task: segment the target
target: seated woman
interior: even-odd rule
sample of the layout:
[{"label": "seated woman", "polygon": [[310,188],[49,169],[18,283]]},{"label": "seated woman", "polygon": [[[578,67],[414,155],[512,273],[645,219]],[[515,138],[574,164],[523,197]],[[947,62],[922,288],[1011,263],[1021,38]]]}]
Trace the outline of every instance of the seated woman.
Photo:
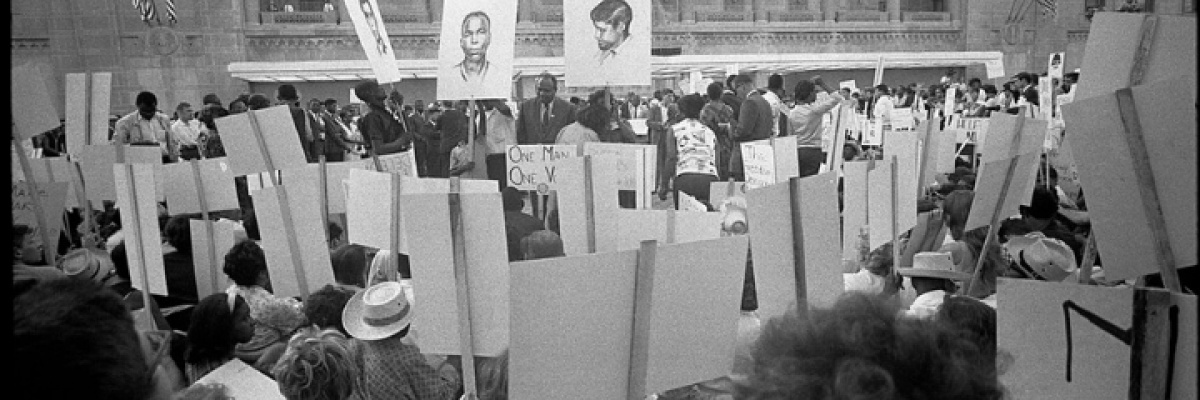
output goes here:
[{"label": "seated woman", "polygon": [[188,345],[184,356],[187,384],[191,385],[208,373],[235,359],[235,346],[250,341],[254,334],[254,323],[251,319],[249,305],[242,297],[232,293],[215,293],[204,298],[195,308],[188,331]]},{"label": "seated woman", "polygon": [[770,320],[756,345],[753,373],[737,385],[735,399],[914,399],[918,398],[995,400],[1003,398],[1004,390],[994,371],[994,361],[976,343],[948,327],[931,319],[902,318],[896,305],[878,297],[861,294],[847,294],[830,309],[813,309],[804,319],[793,312]]},{"label": "seated woman", "polygon": [[[278,357],[291,334],[306,323],[301,303],[296,299],[275,297],[270,291],[270,284],[264,252],[258,244],[252,241],[244,241],[234,245],[226,255],[223,269],[233,283],[225,292],[243,297],[249,306],[251,317],[255,323],[254,335],[250,341],[236,345],[235,354],[242,360],[263,370],[262,365],[269,367],[275,362],[270,356]],[[272,347],[276,347],[265,360],[260,360]],[[265,364],[257,365],[261,361]]]}]

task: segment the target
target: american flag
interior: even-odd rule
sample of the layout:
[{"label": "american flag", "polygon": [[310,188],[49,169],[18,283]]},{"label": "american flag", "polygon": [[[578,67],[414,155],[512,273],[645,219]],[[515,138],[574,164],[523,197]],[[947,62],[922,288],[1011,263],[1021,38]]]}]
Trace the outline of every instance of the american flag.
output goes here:
[{"label": "american flag", "polygon": [[155,6],[153,0],[131,0],[134,7],[138,9],[141,16],[141,20],[148,23],[151,19],[157,20],[157,16]]},{"label": "american flag", "polygon": [[177,22],[176,9],[174,0],[164,0],[166,5],[167,15],[168,19],[172,24]]},{"label": "american flag", "polygon": [[1042,13],[1047,16],[1057,17],[1056,0],[1036,0],[1043,8]]}]

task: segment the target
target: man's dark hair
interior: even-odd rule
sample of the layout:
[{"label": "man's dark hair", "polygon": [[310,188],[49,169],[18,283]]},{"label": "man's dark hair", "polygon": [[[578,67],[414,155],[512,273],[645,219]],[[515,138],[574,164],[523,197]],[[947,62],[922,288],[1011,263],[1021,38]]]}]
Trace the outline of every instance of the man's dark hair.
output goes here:
[{"label": "man's dark hair", "polygon": [[299,97],[298,93],[296,89],[293,85],[289,84],[283,84],[278,87],[277,92],[277,99],[285,101],[298,101]]},{"label": "man's dark hair", "polygon": [[733,81],[735,86],[748,83],[754,85],[754,77],[745,74],[735,75]]},{"label": "man's dark hair", "polygon": [[354,86],[355,94],[362,102],[371,103],[376,100],[370,96],[379,89],[378,83],[374,80],[365,80]]},{"label": "man's dark hair", "polygon": [[188,344],[184,357],[185,363],[190,364],[222,363],[234,353],[234,349],[237,344],[235,311],[237,307],[249,307],[245,299],[238,295],[235,300],[235,310],[230,310],[227,293],[220,292],[209,295],[201,300],[193,309],[187,333]]},{"label": "man's dark hair", "polygon": [[782,75],[778,74],[773,74],[769,76],[767,88],[770,90],[779,90],[783,89],[784,79]]},{"label": "man's dark hair", "polygon": [[323,105],[328,106],[333,105],[337,105],[338,103],[337,99],[329,98],[323,102]]},{"label": "man's dark hair", "polygon": [[571,104],[578,105],[581,103],[582,99],[576,96],[573,96],[569,98],[569,101]]},{"label": "man's dark hair", "polygon": [[598,134],[601,134],[607,131],[610,118],[607,108],[599,104],[589,104],[577,113],[576,121],[581,125],[590,129]]},{"label": "man's dark hair", "polygon": [[138,93],[135,99],[135,105],[141,105],[145,104],[150,105],[157,105],[157,98],[155,94],[151,92],[147,91],[143,91]]},{"label": "man's dark hair", "polygon": [[112,249],[110,255],[114,265],[114,269],[117,276],[127,281],[131,280],[130,272],[127,258],[125,242],[123,241]]},{"label": "man's dark hair", "polygon": [[982,83],[980,79],[976,77],[972,78],[971,77],[968,81],[968,85],[975,84],[980,84]]},{"label": "man's dark hair", "polygon": [[557,80],[555,76],[551,74],[547,73],[542,73],[544,74],[540,75],[538,81],[540,85],[541,80],[542,81],[548,80],[553,84],[555,89],[557,90],[558,86],[557,85]]},{"label": "man's dark hair", "polygon": [[981,87],[985,94],[990,95],[996,95],[998,92],[996,86],[993,84],[986,84]]},{"label": "man's dark hair", "polygon": [[202,98],[202,104],[210,104],[221,105],[221,100],[215,93],[211,93],[206,95]]},{"label": "man's dark hair", "polygon": [[511,187],[505,187],[502,191],[503,211],[515,211],[519,212],[523,210],[525,204],[520,191],[510,186]]},{"label": "man's dark hair", "polygon": [[737,75],[738,74],[728,75],[725,81],[726,88],[730,89],[734,88],[733,87],[734,80],[739,76]]},{"label": "man's dark hair", "polygon": [[876,90],[881,93],[884,94],[889,94],[891,93],[889,87],[885,84],[880,84],[875,86]]},{"label": "man's dark hair", "polygon": [[328,284],[312,294],[303,302],[304,313],[310,323],[322,329],[336,329],[344,335],[350,336],[346,330],[342,321],[342,314],[346,304],[354,296],[355,292],[345,288]]},{"label": "man's dark hair", "polygon": [[115,292],[89,280],[59,279],[37,284],[13,299],[13,365],[20,367],[12,370],[10,377],[20,383],[12,386],[11,398],[77,399],[146,399],[155,391],[154,371],[149,368],[130,314],[123,300]]},{"label": "man's dark hair", "polygon": [[262,94],[257,93],[250,96],[246,104],[249,110],[258,110],[267,108],[271,107],[271,102],[269,98]]},{"label": "man's dark hair", "polygon": [[604,0],[599,3],[591,10],[590,17],[593,22],[602,22],[612,26],[622,23],[624,24],[623,34],[628,35],[632,19],[632,12],[631,8],[627,2],[623,0]]},{"label": "man's dark hair", "polygon": [[190,228],[190,221],[194,215],[184,214],[180,214],[174,216],[169,219],[164,230],[164,235],[168,244],[169,244],[182,254],[191,254],[192,250],[192,244]]},{"label": "man's dark hair", "polygon": [[236,284],[240,286],[254,286],[258,284],[259,276],[267,270],[265,255],[261,247],[253,241],[247,240],[235,244],[224,257],[224,263],[223,272]]},{"label": "man's dark hair", "polygon": [[811,94],[815,91],[815,85],[812,81],[808,80],[800,80],[796,85],[794,89],[794,99],[798,102],[806,101]]},{"label": "man's dark hair", "polygon": [[469,13],[463,18],[462,25],[460,29],[466,29],[469,20],[475,18],[479,18],[483,20],[490,31],[491,25],[490,16],[486,13],[482,11],[474,11]]},{"label": "man's dark hair", "polygon": [[708,98],[713,101],[719,100],[723,94],[724,90],[724,85],[718,82],[710,83],[706,89],[706,93]]},{"label": "man's dark hair", "polygon": [[700,111],[704,108],[705,100],[698,94],[690,94],[682,97],[678,103],[678,108],[683,117],[695,119],[699,118]]},{"label": "man's dark hair", "polygon": [[331,258],[335,281],[340,284],[356,286],[366,288],[365,280],[367,265],[367,252],[365,247],[357,244],[346,244],[339,247],[332,252]]},{"label": "man's dark hair", "polygon": [[402,104],[404,99],[404,96],[398,91],[394,90],[389,93],[388,99],[397,103],[398,104]]}]

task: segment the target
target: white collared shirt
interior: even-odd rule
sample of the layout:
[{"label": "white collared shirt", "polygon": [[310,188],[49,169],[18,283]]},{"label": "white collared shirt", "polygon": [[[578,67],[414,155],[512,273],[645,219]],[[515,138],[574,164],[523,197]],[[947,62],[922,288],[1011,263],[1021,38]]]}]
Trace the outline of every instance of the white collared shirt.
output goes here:
[{"label": "white collared shirt", "polygon": [[171,126],[171,130],[174,137],[178,142],[177,145],[182,146],[194,146],[198,145],[198,140],[201,134],[207,132],[207,128],[202,123],[196,119],[185,122],[181,119],[175,121]]}]

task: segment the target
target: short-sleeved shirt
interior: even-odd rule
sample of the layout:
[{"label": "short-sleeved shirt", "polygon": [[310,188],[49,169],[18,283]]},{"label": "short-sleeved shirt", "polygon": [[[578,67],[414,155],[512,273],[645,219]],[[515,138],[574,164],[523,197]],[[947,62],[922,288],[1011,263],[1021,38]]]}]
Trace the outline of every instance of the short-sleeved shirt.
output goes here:
[{"label": "short-sleeved shirt", "polygon": [[[406,133],[403,126],[399,122],[395,120],[390,111],[382,107],[370,106],[370,111],[358,121],[359,131],[368,146],[374,146],[374,142],[385,143],[391,143],[403,137]],[[380,153],[376,150],[376,154],[381,155],[391,153]]]},{"label": "short-sleeved shirt", "polygon": [[819,96],[818,100],[812,103],[796,105],[789,114],[789,118],[793,132],[797,139],[797,147],[821,147],[824,130],[823,116],[841,103],[843,99],[840,94],[835,92],[826,96]]}]

